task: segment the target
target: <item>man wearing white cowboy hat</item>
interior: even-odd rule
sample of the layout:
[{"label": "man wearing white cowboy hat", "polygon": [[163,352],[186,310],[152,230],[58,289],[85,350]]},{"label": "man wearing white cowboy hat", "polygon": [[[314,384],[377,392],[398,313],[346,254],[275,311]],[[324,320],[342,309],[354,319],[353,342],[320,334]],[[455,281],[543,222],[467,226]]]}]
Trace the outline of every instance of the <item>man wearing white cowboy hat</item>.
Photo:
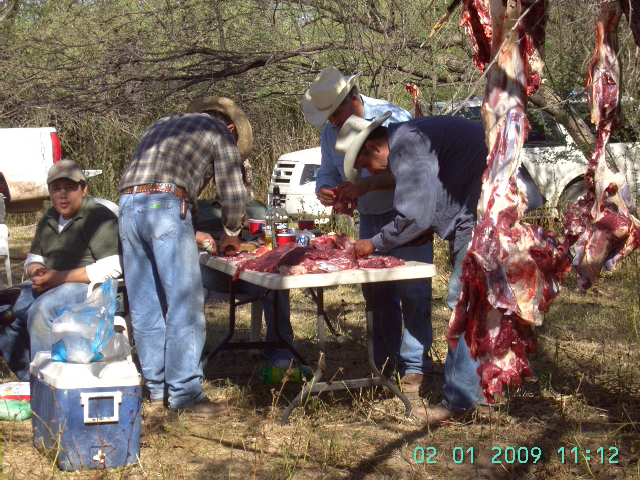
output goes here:
[{"label": "man wearing white cowboy hat", "polygon": [[[460,295],[462,266],[476,221],[476,211],[482,187],[482,176],[486,168],[487,152],[484,129],[481,124],[457,117],[443,116],[428,117],[386,127],[382,126],[387,114],[372,122],[353,116],[346,121],[339,134],[336,149],[344,155],[345,174],[353,183],[358,184],[363,169],[372,175],[391,174],[396,183],[394,203],[398,216],[371,239],[360,240],[354,245],[358,256],[366,256],[376,251],[383,253],[414,240],[425,234],[435,234],[450,243],[450,260],[452,271],[449,281],[447,303],[452,311]],[[473,409],[482,399],[477,370],[478,363],[473,361],[465,341],[462,337],[454,350],[449,350],[444,369],[444,400],[438,406],[414,409],[414,414],[431,422],[440,422],[461,416]],[[545,201],[523,166],[519,174],[526,187],[529,210],[539,207]]]},{"label": "man wearing white cowboy hat", "polygon": [[184,410],[199,415],[217,415],[225,410],[225,406],[209,402],[202,389],[203,372],[200,362],[205,339],[204,296],[190,206],[195,207],[197,198],[213,178],[222,206],[224,233],[220,243],[221,250],[229,255],[238,251],[246,201],[242,162],[250,153],[252,145],[252,128],[243,111],[231,100],[221,97],[207,97],[189,104],[186,115],[166,117],[153,124],[142,137],[120,183],[120,214],[119,225],[132,324],[143,375],[152,401],[173,411]]},{"label": "man wearing white cowboy hat", "polygon": [[[391,221],[397,214],[393,207],[393,180],[390,175],[371,177],[366,174],[361,183],[357,186],[347,180],[344,173],[342,156],[334,150],[340,128],[352,114],[367,120],[373,120],[389,110],[392,115],[384,120],[384,125],[410,120],[412,116],[406,111],[386,101],[370,98],[358,93],[356,82],[360,74],[345,76],[335,67],[328,67],[319,74],[302,98],[302,107],[305,117],[310,124],[323,127],[321,134],[321,167],[318,172],[316,182],[316,193],[321,203],[326,206],[334,206],[336,199],[335,188],[347,197],[358,198],[358,209],[360,216],[359,238],[366,239],[375,236],[384,225]],[[402,376],[402,386],[405,393],[417,394],[424,382],[424,376],[435,373],[429,353],[432,341],[431,322],[431,280],[419,280],[395,283],[371,284],[371,299],[374,311],[374,361],[380,367],[386,364],[386,371],[392,371],[396,366]],[[429,262],[433,260],[432,243],[420,247],[395,249],[389,253],[400,259]]]}]

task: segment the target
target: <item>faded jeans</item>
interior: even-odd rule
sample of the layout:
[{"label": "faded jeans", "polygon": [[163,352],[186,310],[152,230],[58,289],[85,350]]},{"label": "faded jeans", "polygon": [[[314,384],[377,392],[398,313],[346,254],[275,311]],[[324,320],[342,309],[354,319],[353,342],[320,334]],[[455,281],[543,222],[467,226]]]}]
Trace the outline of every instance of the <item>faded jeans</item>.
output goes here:
[{"label": "faded jeans", "polygon": [[[473,360],[463,334],[459,339],[457,346],[454,350],[449,348],[444,369],[444,383],[443,390],[444,398],[442,403],[447,409],[455,411],[467,411],[475,404],[482,401],[482,393],[480,385],[480,378],[477,371],[480,362]],[[462,263],[466,256],[468,245],[457,252],[451,252],[450,259],[452,266],[452,272],[449,280],[447,304],[452,311],[460,296],[462,288],[461,280],[462,270]]]},{"label": "faded jeans", "polygon": [[[387,362],[386,372],[396,364],[401,375],[412,374],[426,374],[434,370],[429,352],[432,344],[431,305],[431,279],[421,279],[374,283],[370,284],[372,297],[374,338],[374,362],[379,368]],[[393,221],[396,215],[395,210],[382,215],[361,215],[360,221],[359,239],[369,239],[376,235],[384,226]],[[433,246],[431,242],[426,245],[418,247],[403,247],[389,251],[388,255],[407,261],[433,263]]]},{"label": "faded jeans", "polygon": [[[283,338],[292,344],[293,342],[293,335],[290,318],[289,290],[279,292],[278,298],[278,320],[280,332]],[[208,267],[204,265],[200,265],[203,285],[204,289],[225,293],[229,293],[229,275]],[[270,342],[277,341],[273,323],[274,311],[272,303],[273,299],[273,292],[269,292],[265,297],[267,301],[261,301],[263,310],[266,327],[265,341]],[[248,294],[254,297],[260,297],[264,292],[265,288],[240,280],[236,280],[236,293],[243,293]],[[265,353],[269,362],[276,365],[282,362],[289,362],[293,359],[293,355],[286,349],[277,349]]]},{"label": "faded jeans", "polygon": [[121,195],[119,203],[119,231],[122,244],[124,268],[134,335],[142,372],[152,400],[167,398],[169,407],[173,409],[190,407],[204,399],[202,384],[203,374],[201,360],[206,334],[204,311],[204,298],[195,238],[190,211],[184,220],[180,218],[180,197],[168,193],[138,194]]},{"label": "faded jeans", "polygon": [[16,319],[11,326],[2,328],[0,335],[0,347],[4,358],[12,372],[23,382],[29,379],[29,365],[38,351],[51,351],[51,325],[62,309],[71,305],[84,302],[87,298],[88,284],[80,283],[67,283],[59,286],[40,295],[31,288],[33,284],[30,280],[13,287],[21,289],[21,294],[13,308]]}]

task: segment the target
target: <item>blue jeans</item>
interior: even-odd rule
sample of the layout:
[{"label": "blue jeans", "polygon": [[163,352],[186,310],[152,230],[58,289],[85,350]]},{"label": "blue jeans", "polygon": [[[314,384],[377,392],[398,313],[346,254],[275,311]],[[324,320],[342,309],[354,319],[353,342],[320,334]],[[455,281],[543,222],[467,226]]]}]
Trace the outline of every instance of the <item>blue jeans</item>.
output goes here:
[{"label": "blue jeans", "polygon": [[[390,282],[371,283],[371,301],[373,308],[374,342],[374,361],[379,368],[387,361],[387,370],[396,364],[401,374],[426,374],[434,370],[429,352],[432,344],[431,305],[431,279]],[[372,238],[387,224],[393,221],[396,215],[395,210],[382,215],[361,215],[359,238],[364,239]],[[433,263],[433,246],[431,242],[426,245],[418,247],[403,247],[392,250],[387,254],[403,260]],[[404,330],[402,327],[404,318]]]},{"label": "blue jeans", "polygon": [[87,297],[88,285],[81,283],[65,283],[41,295],[32,290],[32,281],[27,281],[15,286],[22,291],[13,309],[16,319],[11,326],[5,327],[0,335],[0,347],[4,358],[12,372],[23,382],[29,379],[29,365],[38,351],[51,351],[51,325],[63,308],[75,304],[84,302]]},{"label": "blue jeans", "polygon": [[[482,400],[482,393],[480,385],[480,378],[477,372],[479,361],[473,361],[463,333],[459,339],[457,347],[453,350],[449,348],[444,368],[443,405],[450,410],[457,411],[467,411],[476,403]],[[457,252],[451,252],[450,259],[452,266],[452,272],[449,280],[447,304],[452,311],[460,296],[462,287],[461,283],[462,263],[466,256],[468,245]]]},{"label": "blue jeans", "polygon": [[184,220],[180,218],[180,198],[167,193],[121,195],[119,203],[119,231],[122,244],[124,269],[135,341],[143,375],[153,401],[166,398],[171,409],[185,408],[200,402],[204,397],[201,384],[203,377],[201,357],[206,335],[204,311],[204,298],[195,238],[190,211]]},{"label": "blue jeans", "polygon": [[[291,343],[293,343],[293,335],[290,318],[289,290],[279,292],[278,299],[278,320],[281,336]],[[229,293],[229,275],[200,264],[203,285],[205,289],[225,293]],[[274,309],[273,308],[273,292],[269,292],[266,296],[266,301],[261,302],[263,310],[266,327],[265,341],[269,342],[277,340],[273,326]],[[256,297],[264,294],[265,288],[240,280],[236,280],[236,293],[244,293]],[[288,362],[293,359],[293,355],[286,349],[278,349],[265,353],[268,361],[275,364],[281,362]]]}]

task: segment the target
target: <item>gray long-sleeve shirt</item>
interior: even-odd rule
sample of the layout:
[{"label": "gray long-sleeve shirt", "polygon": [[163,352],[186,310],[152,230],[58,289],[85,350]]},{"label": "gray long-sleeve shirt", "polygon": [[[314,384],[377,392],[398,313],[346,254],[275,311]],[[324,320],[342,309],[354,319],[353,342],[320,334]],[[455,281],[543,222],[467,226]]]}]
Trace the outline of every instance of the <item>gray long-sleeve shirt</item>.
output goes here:
[{"label": "gray long-sleeve shirt", "polygon": [[[486,166],[488,151],[486,146],[483,126],[475,122],[457,117],[445,116],[434,116],[388,125],[389,151],[388,166],[396,182],[394,198],[394,207],[399,213],[393,221],[384,227],[379,234],[373,237],[372,242],[377,251],[385,253],[416,238],[427,231],[437,234],[441,239],[452,242],[455,252],[471,240],[472,232],[476,222],[476,212],[482,186],[481,178]],[[540,205],[544,202],[528,173],[520,176],[527,186],[530,210]]]}]

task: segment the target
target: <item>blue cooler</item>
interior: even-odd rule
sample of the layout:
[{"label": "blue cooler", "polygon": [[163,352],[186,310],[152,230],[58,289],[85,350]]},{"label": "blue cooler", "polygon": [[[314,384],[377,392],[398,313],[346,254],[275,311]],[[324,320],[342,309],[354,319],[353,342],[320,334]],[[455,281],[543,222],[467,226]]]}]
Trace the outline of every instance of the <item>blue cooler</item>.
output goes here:
[{"label": "blue cooler", "polygon": [[136,462],[139,454],[141,425],[141,378],[134,364],[130,361],[98,362],[87,364],[76,364],[51,361],[50,352],[38,352],[30,367],[31,398],[33,441],[36,448],[56,459],[58,467],[63,470],[69,470],[120,467]]}]

